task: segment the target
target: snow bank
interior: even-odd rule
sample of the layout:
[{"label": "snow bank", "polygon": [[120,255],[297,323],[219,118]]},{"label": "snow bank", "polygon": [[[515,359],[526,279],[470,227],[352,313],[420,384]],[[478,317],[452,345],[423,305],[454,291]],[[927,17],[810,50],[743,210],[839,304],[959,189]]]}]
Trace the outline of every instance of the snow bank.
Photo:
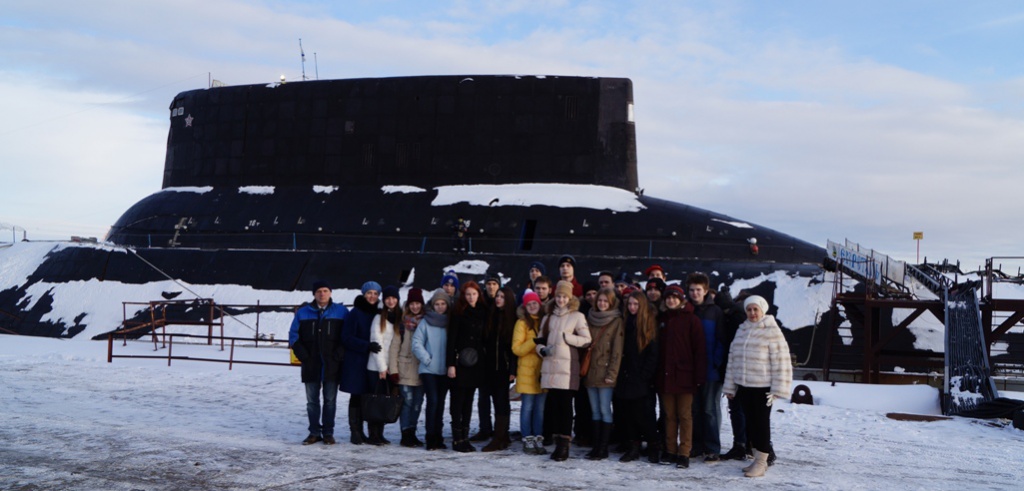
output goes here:
[{"label": "snow bank", "polygon": [[564,208],[582,208],[623,212],[635,212],[646,208],[637,198],[635,194],[618,188],[592,185],[548,184],[537,183],[532,184],[482,185],[442,186],[435,188],[439,193],[432,203],[433,206],[445,206],[464,202],[476,206],[548,206]]}]

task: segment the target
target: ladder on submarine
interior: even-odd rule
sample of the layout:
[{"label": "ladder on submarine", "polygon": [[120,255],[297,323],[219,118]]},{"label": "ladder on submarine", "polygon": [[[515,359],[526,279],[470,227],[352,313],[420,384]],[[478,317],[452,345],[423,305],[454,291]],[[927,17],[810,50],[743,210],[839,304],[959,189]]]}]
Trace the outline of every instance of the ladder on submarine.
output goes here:
[{"label": "ladder on submarine", "polygon": [[[937,296],[941,303],[941,310],[934,305],[936,301],[922,300],[894,300],[894,305],[907,308],[917,307],[919,312],[910,316],[899,326],[904,327],[930,304],[929,310],[940,316],[945,328],[944,343],[944,374],[942,390],[942,407],[945,415],[954,415],[974,409],[981,403],[996,398],[998,394],[992,374],[978,293],[978,282],[958,284],[940,271],[928,265],[912,266],[848,241],[844,245],[829,241],[827,251],[829,260],[836,262],[837,276],[847,275],[864,283],[866,297],[877,299],[885,297],[905,298],[912,295],[906,281],[916,281]],[[837,278],[832,303],[833,323],[837,321],[843,286]],[[830,332],[825,363],[826,380],[838,327],[834,325]],[[878,352],[882,346],[865,345],[865,356]],[[844,305],[846,311],[862,318],[861,313]],[[867,310],[869,302],[865,299],[864,304]],[[893,339],[891,334],[886,341]]]}]

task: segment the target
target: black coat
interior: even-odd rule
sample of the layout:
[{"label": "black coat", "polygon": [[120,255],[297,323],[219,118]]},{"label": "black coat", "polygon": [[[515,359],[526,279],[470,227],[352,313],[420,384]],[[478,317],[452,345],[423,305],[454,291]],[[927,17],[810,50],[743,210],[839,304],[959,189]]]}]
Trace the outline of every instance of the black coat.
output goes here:
[{"label": "black coat", "polygon": [[359,395],[370,391],[366,373],[369,356],[369,344],[371,324],[378,311],[376,305],[372,305],[361,295],[355,298],[353,309],[349,312],[343,327],[341,341],[344,347],[345,353],[340,380],[340,390],[353,395]]},{"label": "black coat", "polygon": [[623,354],[613,394],[615,398],[633,400],[648,396],[653,390],[654,377],[656,372],[659,352],[657,339],[651,341],[644,350],[640,352],[637,340],[637,329],[635,316],[628,315],[624,325],[624,333]]},{"label": "black coat", "polygon": [[[449,322],[446,350],[446,367],[456,367],[456,377],[454,381],[454,386],[462,388],[477,388],[482,385],[486,374],[485,367],[486,353],[484,337],[488,319],[488,310],[485,303],[481,301],[474,307],[468,307],[460,314],[454,314]],[[474,366],[465,366],[464,360],[460,361],[458,356],[467,349],[476,350],[477,360]]]},{"label": "black coat", "polygon": [[[517,359],[511,349],[512,335],[516,317],[514,316],[509,319],[504,316],[502,311],[492,306],[489,316],[489,322],[484,341],[485,347],[484,368],[488,372],[487,377],[491,379],[503,378],[507,380],[508,375],[515,375],[517,370]],[[502,322],[510,323],[512,325],[502,326]],[[514,310],[515,307],[505,306]]]}]

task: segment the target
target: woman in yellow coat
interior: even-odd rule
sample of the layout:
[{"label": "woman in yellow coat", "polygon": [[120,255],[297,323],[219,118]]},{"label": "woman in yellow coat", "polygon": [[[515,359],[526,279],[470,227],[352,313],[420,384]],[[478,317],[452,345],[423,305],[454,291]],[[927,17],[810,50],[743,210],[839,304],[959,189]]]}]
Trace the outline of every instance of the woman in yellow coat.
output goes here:
[{"label": "woman in yellow coat", "polygon": [[516,389],[521,395],[520,425],[524,444],[524,453],[541,455],[545,453],[542,434],[545,399],[546,395],[540,385],[540,372],[542,359],[536,352],[534,338],[539,337],[539,332],[541,305],[539,296],[528,289],[523,298],[523,304],[517,310],[518,319],[514,327],[512,343],[512,351],[518,358],[516,381]]}]

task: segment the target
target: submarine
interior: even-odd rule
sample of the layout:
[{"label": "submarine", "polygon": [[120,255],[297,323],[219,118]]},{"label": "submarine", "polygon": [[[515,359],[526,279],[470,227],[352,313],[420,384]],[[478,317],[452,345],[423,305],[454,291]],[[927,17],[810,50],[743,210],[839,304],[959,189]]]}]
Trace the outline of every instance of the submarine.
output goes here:
[{"label": "submarine", "polygon": [[[172,278],[191,284],[242,285],[261,290],[306,291],[318,280],[327,280],[336,288],[356,289],[367,280],[435,290],[445,272],[453,268],[463,280],[495,276],[522,292],[531,262],[541,262],[555,279],[559,256],[573,255],[580,283],[604,270],[633,280],[654,263],[666,270],[670,284],[697,270],[712,275],[712,288],[727,288],[735,282],[779,272],[808,278],[821,274],[826,249],[761,225],[670,199],[645,196],[639,179],[632,81],[627,78],[558,76],[447,75],[325,80],[215,87],[181,92],[171,102],[162,187],[123,212],[102,243],[54,247],[25,281],[0,291],[0,327],[4,332],[70,338],[95,321],[85,314],[55,319],[50,315],[52,288],[27,300],[27,289],[35,283],[56,284],[92,280],[139,284]],[[771,282],[756,291],[772,301]],[[800,330],[790,342],[800,345]]]}]

